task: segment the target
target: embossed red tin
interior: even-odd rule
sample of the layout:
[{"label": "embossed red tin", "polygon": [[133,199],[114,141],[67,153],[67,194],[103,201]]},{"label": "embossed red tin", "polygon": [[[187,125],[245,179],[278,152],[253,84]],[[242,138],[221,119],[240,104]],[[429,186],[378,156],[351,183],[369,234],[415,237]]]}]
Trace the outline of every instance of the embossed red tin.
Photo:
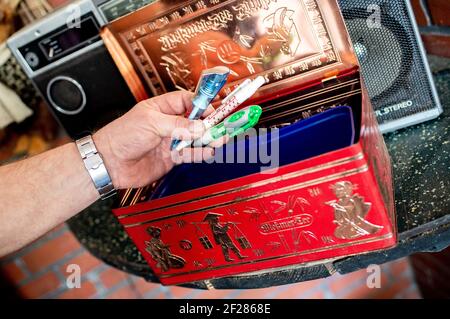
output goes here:
[{"label": "embossed red tin", "polygon": [[115,210],[116,215],[147,261],[163,284],[177,284],[276,268],[304,264],[324,259],[334,259],[393,246],[396,242],[396,234],[389,159],[372,112],[365,100],[365,104],[361,141],[353,146],[314,158],[280,168],[276,174],[257,174],[185,193],[172,196]]},{"label": "embossed red tin", "polygon": [[[262,26],[256,21],[288,21],[285,30],[292,30],[297,26],[295,33],[301,35],[298,43],[291,40],[275,48],[284,61],[272,66],[263,65],[262,69],[253,73],[250,68],[243,78],[263,74],[271,81],[254,100],[263,105],[266,116],[261,122],[275,125],[308,116],[334,105],[351,104],[359,134],[357,143],[349,147],[279,168],[271,174],[259,173],[152,201],[145,200],[152,187],[124,192],[115,214],[163,284],[178,284],[246,273],[265,271],[326,260],[330,260],[390,247],[396,244],[396,229],[390,160],[358,71],[358,66],[335,1],[311,0],[285,1],[256,0],[219,2],[212,0],[200,2],[207,5],[171,23],[169,13],[178,12],[201,1],[188,1],[175,5],[167,5],[162,1],[136,12],[136,19],[132,14],[108,27],[104,35],[112,53],[134,67],[125,74],[132,74],[142,92],[150,87],[148,80],[159,83],[150,90],[176,88],[177,81],[162,78],[159,52],[166,53],[173,49],[165,40],[157,41],[163,36],[170,37],[180,24],[186,28],[186,23],[199,22],[224,9],[234,13],[233,20],[245,9],[255,21],[255,26]],[[245,39],[228,34],[226,41],[235,41],[213,50],[217,60],[232,66],[241,63],[233,49],[237,43],[245,47]],[[132,24],[144,26],[146,21],[158,21],[164,25],[140,37],[129,33]],[[327,38],[335,55],[323,60],[321,56],[324,51],[313,52],[307,50],[317,44],[320,48],[320,35],[332,34]],[[304,56],[292,55],[293,50],[303,44],[307,47]],[[318,37],[309,38],[301,36],[319,26]],[[300,61],[316,64],[323,61],[322,65],[303,70]],[[141,59],[128,50],[136,44],[137,52],[147,56]],[[296,26],[297,19],[302,15],[311,17]],[[286,73],[290,65],[295,65],[295,73]],[[277,79],[277,73],[281,69],[284,77]],[[147,74],[137,72],[145,66]],[[189,52],[187,47],[180,47],[181,52]],[[152,81],[148,76],[150,70],[155,77]],[[185,81],[196,78],[190,73]],[[160,50],[166,44],[168,51]],[[152,45],[156,52],[150,53]],[[236,85],[231,81],[229,87]]]}]

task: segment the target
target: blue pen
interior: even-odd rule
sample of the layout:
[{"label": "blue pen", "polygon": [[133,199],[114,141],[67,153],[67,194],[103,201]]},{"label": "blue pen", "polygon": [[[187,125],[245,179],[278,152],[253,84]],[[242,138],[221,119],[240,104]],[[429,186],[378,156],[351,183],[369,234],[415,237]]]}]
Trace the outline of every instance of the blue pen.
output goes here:
[{"label": "blue pen", "polygon": [[[193,104],[193,108],[188,118],[191,120],[196,120],[200,118],[206,110],[210,104],[220,91],[223,87],[227,81],[228,77],[230,73],[230,69],[226,67],[222,66],[218,66],[210,69],[204,70],[201,75],[197,87],[195,91],[195,95],[192,104]],[[171,151],[177,146],[180,141],[178,140],[173,140],[171,146]]]}]

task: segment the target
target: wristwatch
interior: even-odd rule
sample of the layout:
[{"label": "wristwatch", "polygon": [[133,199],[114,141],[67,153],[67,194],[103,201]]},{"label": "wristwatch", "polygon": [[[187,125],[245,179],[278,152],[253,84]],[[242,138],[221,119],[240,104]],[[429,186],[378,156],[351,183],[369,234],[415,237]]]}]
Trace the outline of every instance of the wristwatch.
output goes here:
[{"label": "wristwatch", "polygon": [[80,139],[75,142],[79,151],[85,166],[95,186],[99,193],[102,200],[106,199],[116,194],[116,191],[106,168],[103,160],[100,153],[98,153],[94,143],[91,134],[85,137]]}]

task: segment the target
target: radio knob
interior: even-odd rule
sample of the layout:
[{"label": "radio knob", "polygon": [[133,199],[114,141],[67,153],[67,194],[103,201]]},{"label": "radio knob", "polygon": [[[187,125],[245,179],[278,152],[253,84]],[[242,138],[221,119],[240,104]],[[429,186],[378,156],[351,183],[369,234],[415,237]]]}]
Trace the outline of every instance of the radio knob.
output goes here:
[{"label": "radio knob", "polygon": [[39,62],[39,58],[36,53],[32,52],[27,52],[25,56],[25,60],[26,60],[30,67],[34,68],[38,66],[40,61]]}]

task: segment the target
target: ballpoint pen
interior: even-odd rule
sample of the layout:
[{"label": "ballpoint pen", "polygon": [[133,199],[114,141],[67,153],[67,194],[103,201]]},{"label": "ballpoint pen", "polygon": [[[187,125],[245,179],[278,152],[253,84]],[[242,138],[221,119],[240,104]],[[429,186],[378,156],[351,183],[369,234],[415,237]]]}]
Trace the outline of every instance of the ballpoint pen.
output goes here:
[{"label": "ballpoint pen", "polygon": [[[226,67],[222,66],[218,66],[210,69],[204,70],[201,75],[197,87],[195,91],[195,95],[192,102],[193,108],[188,118],[191,120],[196,120],[200,118],[207,108],[223,87],[227,81],[228,77],[230,73],[230,69]],[[171,145],[171,149],[173,149],[177,146],[180,141],[178,140],[173,140]]]},{"label": "ballpoint pen", "polygon": [[243,133],[257,124],[262,113],[262,108],[257,105],[253,105],[236,112],[228,117],[221,123],[209,129],[204,133],[202,137],[194,141],[193,144],[194,147],[199,147],[207,145],[213,141],[218,139],[223,136],[227,135],[231,138],[235,136],[239,135]]},{"label": "ballpoint pen", "polygon": [[[265,84],[265,78],[259,75],[256,79],[250,82],[247,81],[247,85],[241,85],[230,94],[232,96],[226,98],[224,103],[222,102],[221,106],[217,108],[214,112],[204,119],[203,122],[205,129],[207,130],[212,127],[219,123],[225,118],[233,112],[237,107],[243,103],[253,95],[261,86]],[[176,150],[179,151],[187,147],[192,144],[192,141],[182,141],[176,146]]]}]

